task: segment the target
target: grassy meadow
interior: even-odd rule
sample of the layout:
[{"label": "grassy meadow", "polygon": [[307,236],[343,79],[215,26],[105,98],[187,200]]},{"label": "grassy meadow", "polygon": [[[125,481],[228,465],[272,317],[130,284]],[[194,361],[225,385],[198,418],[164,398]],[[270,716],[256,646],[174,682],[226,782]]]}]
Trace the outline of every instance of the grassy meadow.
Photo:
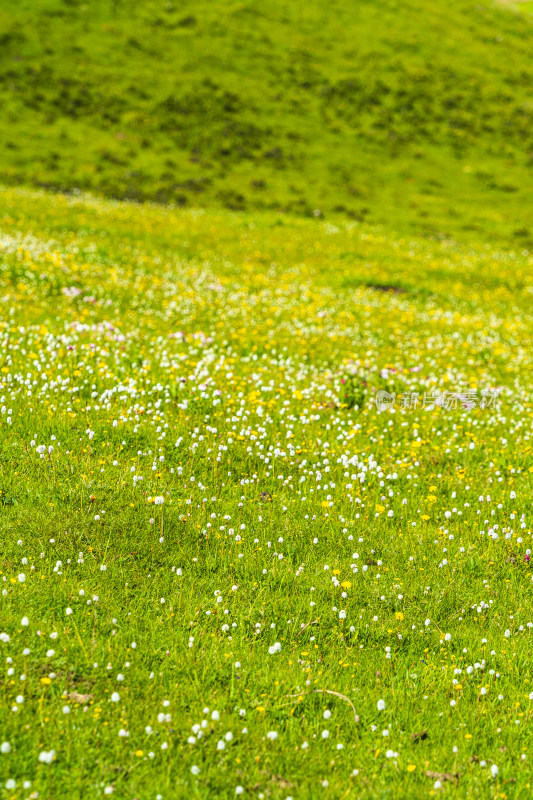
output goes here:
[{"label": "grassy meadow", "polygon": [[437,797],[525,799],[533,795],[532,345],[533,257],[533,3],[405,0],[308,1],[198,0],[1,0],[0,22],[0,800],[157,800],[253,798],[260,800],[395,800]]},{"label": "grassy meadow", "polygon": [[[219,798],[386,798],[444,796],[507,798],[530,797],[533,717],[531,521],[532,446],[531,345],[532,255],[524,252],[401,236],[367,224],[230,212],[174,209],[5,188],[0,195],[0,432],[1,619],[0,790],[5,798]],[[375,402],[383,390],[396,397],[391,408]]]}]

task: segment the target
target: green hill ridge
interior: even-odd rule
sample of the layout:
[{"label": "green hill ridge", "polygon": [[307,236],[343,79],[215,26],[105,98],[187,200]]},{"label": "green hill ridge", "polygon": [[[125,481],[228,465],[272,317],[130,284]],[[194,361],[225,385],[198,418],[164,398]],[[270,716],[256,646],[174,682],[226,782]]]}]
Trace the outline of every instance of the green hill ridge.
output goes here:
[{"label": "green hill ridge", "polygon": [[432,236],[504,240],[520,247],[533,246],[531,169],[533,164],[533,21],[530,3],[518,6],[454,0],[444,5],[410,0],[280,2],[193,0],[174,2],[115,0],[4,0],[0,9],[0,98],[4,122],[0,132],[0,180],[65,190],[82,189],[112,197],[192,206],[279,210],[293,214],[348,217]]}]

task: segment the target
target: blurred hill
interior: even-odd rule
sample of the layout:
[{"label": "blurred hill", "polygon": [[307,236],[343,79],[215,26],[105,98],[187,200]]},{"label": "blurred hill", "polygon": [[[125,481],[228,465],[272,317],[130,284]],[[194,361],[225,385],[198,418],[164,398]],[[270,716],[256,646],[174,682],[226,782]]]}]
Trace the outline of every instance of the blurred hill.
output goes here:
[{"label": "blurred hill", "polygon": [[24,183],[64,190],[77,188],[115,197],[203,207],[218,206],[247,210],[270,208],[303,215],[345,216],[437,237],[482,238],[533,247],[533,20],[531,5],[492,4],[489,0],[449,0],[445,4],[420,0],[293,0],[223,0],[0,0],[0,101],[3,123],[0,129],[0,182]]}]

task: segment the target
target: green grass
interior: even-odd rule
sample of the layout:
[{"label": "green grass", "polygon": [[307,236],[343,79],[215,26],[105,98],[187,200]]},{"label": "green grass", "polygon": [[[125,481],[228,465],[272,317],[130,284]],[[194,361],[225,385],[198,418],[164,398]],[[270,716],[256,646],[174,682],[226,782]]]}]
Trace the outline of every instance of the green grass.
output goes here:
[{"label": "green grass", "polygon": [[[278,213],[181,210],[6,188],[0,194],[0,624],[3,671],[0,687],[0,794],[7,798],[122,798],[231,797],[281,798],[528,797],[531,792],[532,727],[531,604],[531,336],[532,256],[525,252],[407,237],[368,224],[289,218]],[[421,404],[434,392],[475,392],[476,409]],[[394,412],[376,408],[377,390],[397,393]],[[405,407],[413,392],[419,393],[418,408]]]},{"label": "green grass", "polygon": [[117,0],[4,0],[0,6],[0,99],[4,122],[0,135],[0,179],[11,184],[30,183],[42,187],[89,190],[112,197],[191,206],[281,210],[307,217],[318,211],[328,218],[363,220],[430,237],[493,241],[531,248],[533,240],[531,173],[533,145],[532,84],[533,18],[525,5],[451,0],[445,4],[389,0],[280,2],[191,0],[176,2]]},{"label": "green grass", "polygon": [[[533,279],[531,3],[392,1],[319,3],[93,0],[5,0],[0,5],[0,181],[0,656],[0,798],[66,800],[109,796],[131,800],[252,797],[261,800],[334,800],[444,796],[504,799],[531,797],[533,691],[531,538],[533,401],[530,384]],[[379,391],[393,398],[392,410],[378,406]]]}]

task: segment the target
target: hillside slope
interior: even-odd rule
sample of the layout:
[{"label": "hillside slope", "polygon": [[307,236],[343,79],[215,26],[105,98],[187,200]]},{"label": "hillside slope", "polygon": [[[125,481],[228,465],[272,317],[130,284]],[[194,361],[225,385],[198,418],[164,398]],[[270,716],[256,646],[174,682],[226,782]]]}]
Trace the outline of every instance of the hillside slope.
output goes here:
[{"label": "hillside slope", "polygon": [[531,662],[533,549],[532,490],[533,466],[532,330],[533,254],[392,235],[365,223],[281,217],[277,214],[170,208],[8,187],[0,190],[0,645],[5,675],[0,686],[0,797],[13,800],[133,800],[340,800],[483,798],[521,800],[531,796],[533,682]]},{"label": "hillside slope", "polygon": [[271,208],[301,214],[339,214],[436,236],[493,237],[528,246],[533,242],[531,171],[533,160],[533,16],[520,9],[469,0],[452,0],[444,6],[417,0],[304,2],[192,0],[164,3],[154,0],[4,0],[0,9],[0,99],[5,117],[0,136],[2,181],[66,189],[79,188],[114,197],[240,209]]}]

